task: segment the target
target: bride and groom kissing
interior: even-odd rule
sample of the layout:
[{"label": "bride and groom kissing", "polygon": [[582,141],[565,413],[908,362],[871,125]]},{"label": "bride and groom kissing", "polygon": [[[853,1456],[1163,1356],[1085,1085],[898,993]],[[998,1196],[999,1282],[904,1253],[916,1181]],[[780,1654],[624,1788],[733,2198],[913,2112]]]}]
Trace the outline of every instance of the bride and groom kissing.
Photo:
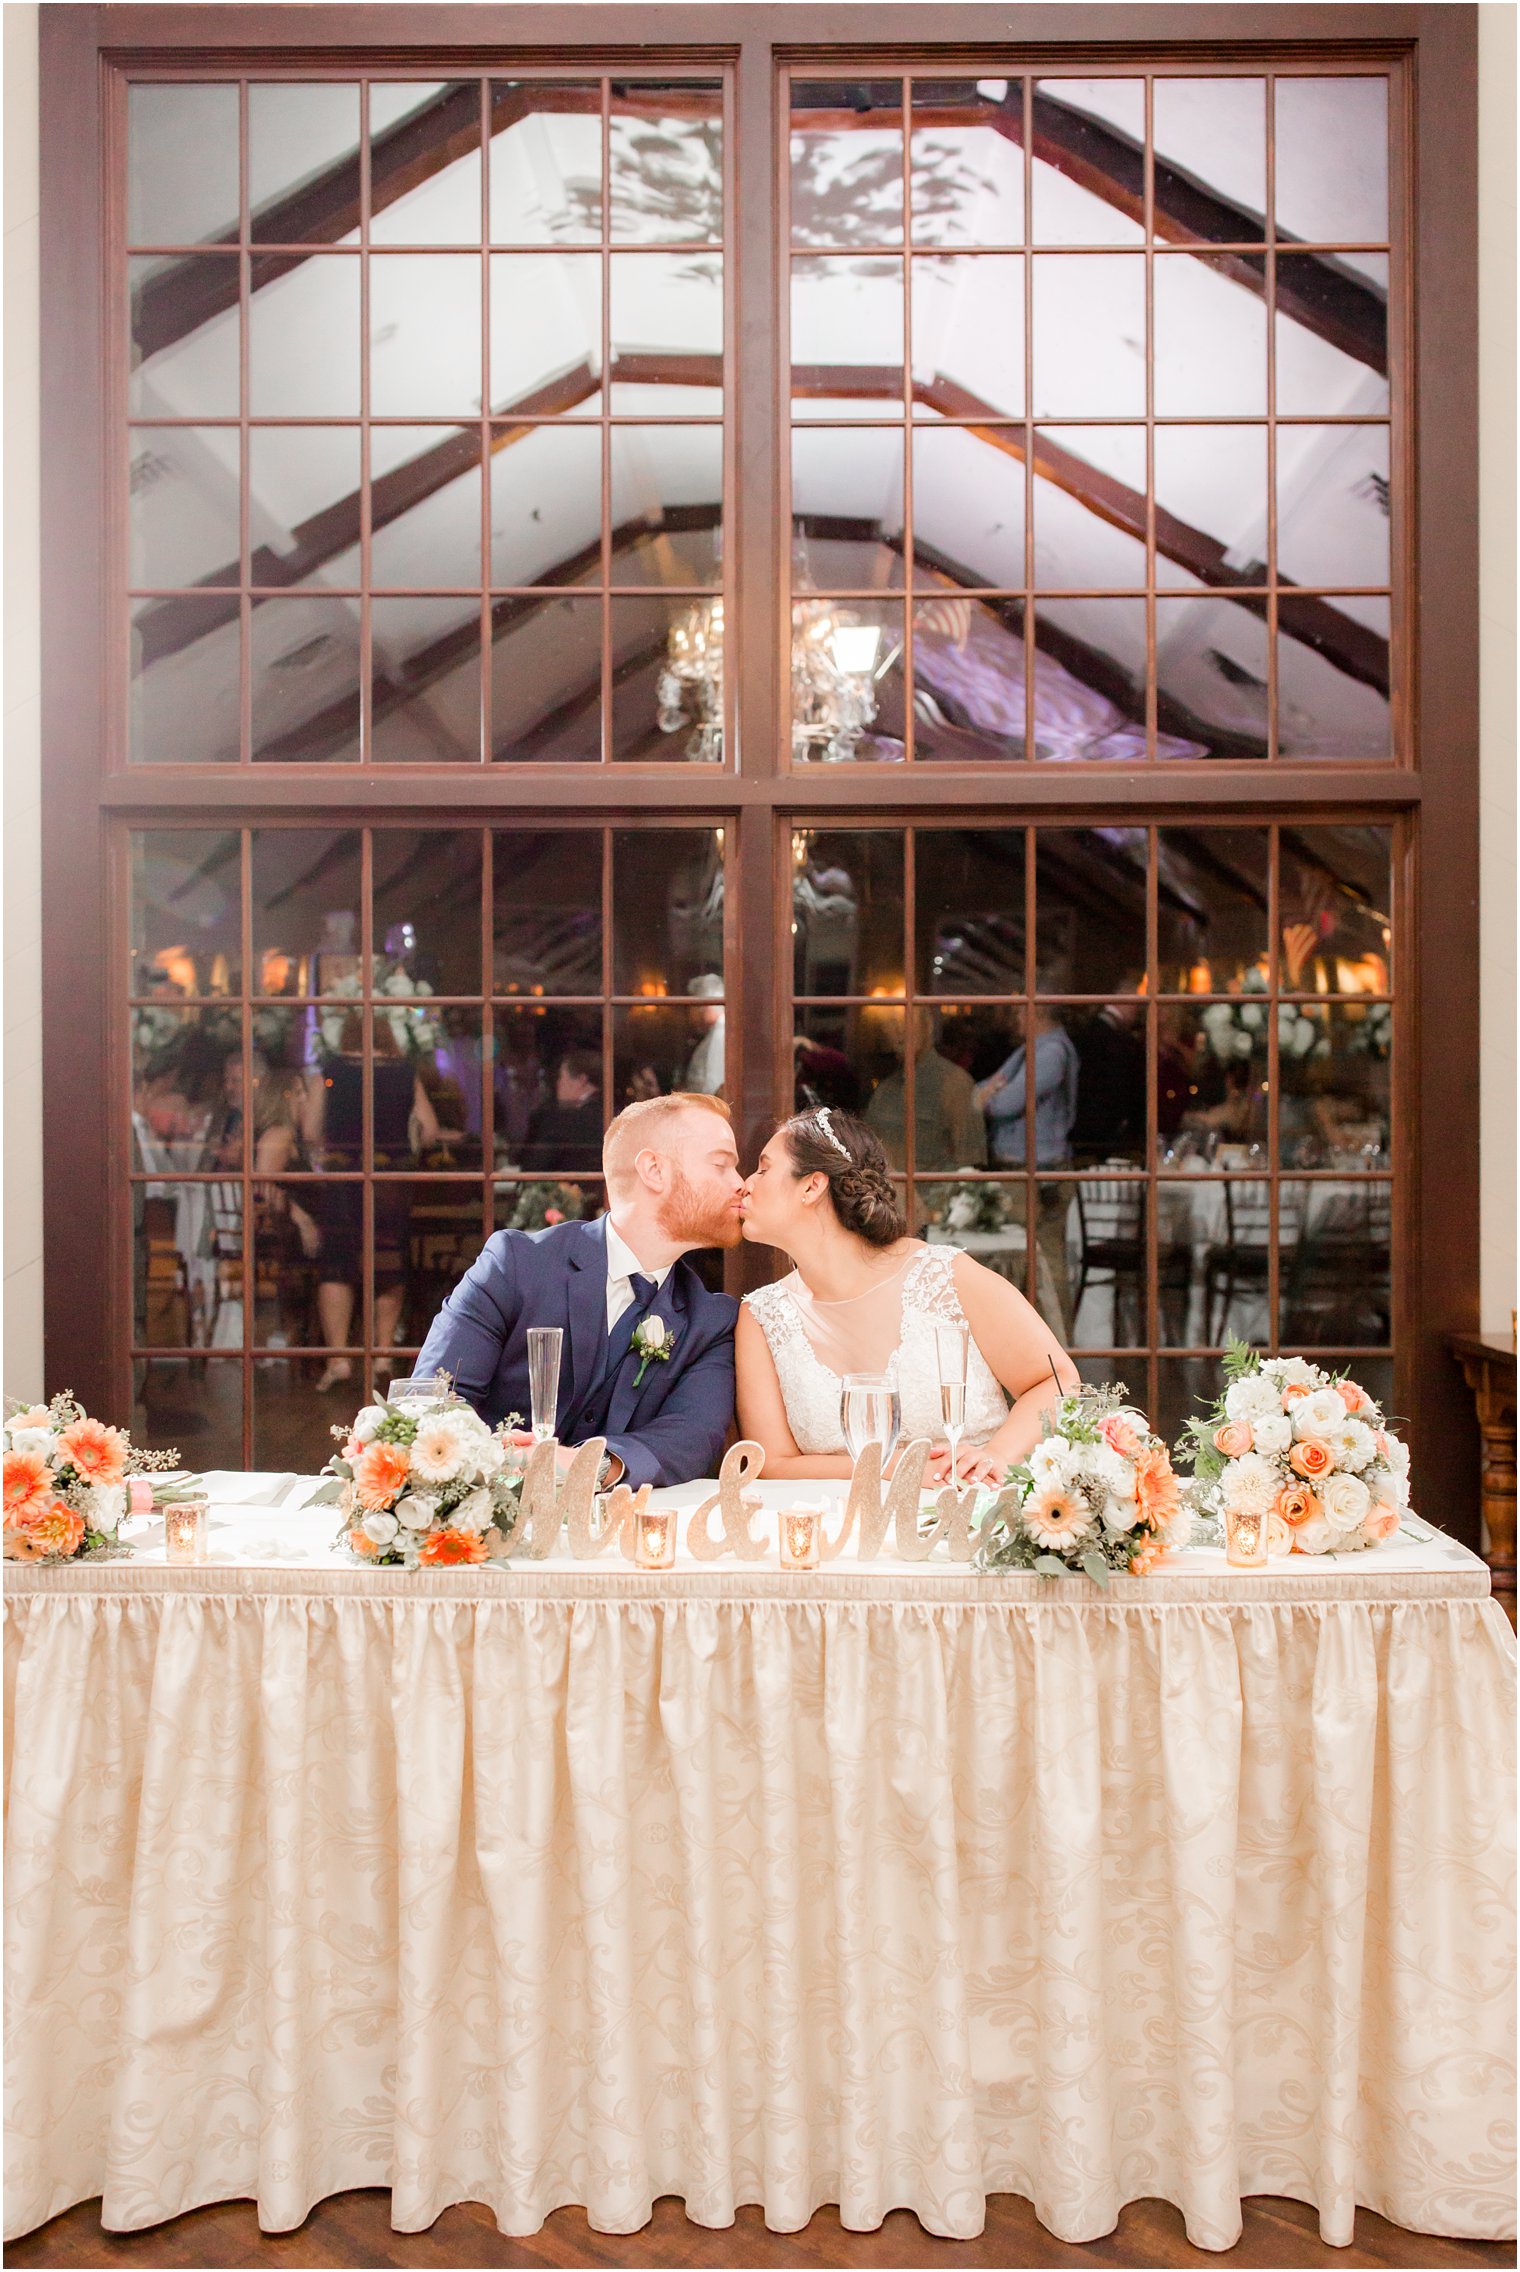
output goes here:
[{"label": "bride and groom kissing", "polygon": [[[996,1482],[1039,1438],[1042,1409],[1077,1384],[1076,1369],[1025,1297],[966,1254],[911,1238],[884,1152],[866,1124],[827,1106],[797,1114],[779,1125],[745,1179],[726,1106],[712,1095],[676,1094],[632,1103],[610,1123],[603,1144],[607,1214],[534,1232],[496,1232],[435,1317],[415,1370],[447,1372],[459,1394],[492,1425],[528,1409],[527,1329],[555,1325],[565,1332],[556,1423],[562,1461],[593,1435],[606,1439],[603,1483],[674,1485],[714,1474],[733,1428],[763,1447],[768,1477],[847,1477],[851,1469],[839,1418],[844,1374],[888,1374],[900,1392],[903,1441],[927,1435],[934,1443],[926,1480],[948,1480],[951,1448],[942,1439],[935,1325],[966,1329],[966,1413],[955,1472],[964,1480]],[[685,1256],[747,1240],[776,1247],[792,1259],[790,1275],[737,1301],[707,1289]]]}]

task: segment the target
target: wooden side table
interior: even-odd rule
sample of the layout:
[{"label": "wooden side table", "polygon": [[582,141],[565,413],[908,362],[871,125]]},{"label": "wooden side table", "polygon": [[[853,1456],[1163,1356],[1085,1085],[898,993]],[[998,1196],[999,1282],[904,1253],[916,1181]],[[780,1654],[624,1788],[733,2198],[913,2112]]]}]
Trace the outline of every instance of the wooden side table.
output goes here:
[{"label": "wooden side table", "polygon": [[1516,1462],[1517,1356],[1513,1345],[1479,1335],[1449,1335],[1448,1346],[1460,1364],[1474,1397],[1482,1443],[1481,1508],[1487,1539],[1485,1551],[1495,1593],[1516,1594]]}]

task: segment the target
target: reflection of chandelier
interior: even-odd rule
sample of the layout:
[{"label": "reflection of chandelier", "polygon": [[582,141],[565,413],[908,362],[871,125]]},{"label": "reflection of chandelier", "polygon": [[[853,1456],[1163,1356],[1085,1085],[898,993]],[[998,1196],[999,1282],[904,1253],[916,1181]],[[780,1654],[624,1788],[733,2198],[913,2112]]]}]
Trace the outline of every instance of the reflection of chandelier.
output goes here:
[{"label": "reflection of chandelier", "polygon": [[662,733],[673,734],[695,721],[686,745],[686,757],[693,762],[720,763],[723,755],[723,678],[724,610],[722,599],[693,602],[673,623],[668,638],[666,660],[657,684],[657,722]]},{"label": "reflection of chandelier", "polygon": [[794,761],[852,762],[860,738],[876,717],[877,658],[882,636],[881,626],[861,622],[855,611],[818,598],[799,602],[794,610],[792,652],[792,745]]}]

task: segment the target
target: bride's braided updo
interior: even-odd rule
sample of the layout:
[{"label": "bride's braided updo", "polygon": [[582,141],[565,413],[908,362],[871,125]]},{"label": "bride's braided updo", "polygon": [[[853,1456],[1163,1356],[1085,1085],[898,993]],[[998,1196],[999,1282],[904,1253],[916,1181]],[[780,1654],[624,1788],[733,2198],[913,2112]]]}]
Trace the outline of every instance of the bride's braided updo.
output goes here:
[{"label": "bride's braided updo", "polygon": [[828,1179],[830,1203],[842,1228],[875,1247],[887,1248],[906,1234],[906,1220],[882,1145],[868,1126],[852,1116],[827,1106],[795,1115],[783,1125],[781,1133],[798,1179],[820,1172]]}]

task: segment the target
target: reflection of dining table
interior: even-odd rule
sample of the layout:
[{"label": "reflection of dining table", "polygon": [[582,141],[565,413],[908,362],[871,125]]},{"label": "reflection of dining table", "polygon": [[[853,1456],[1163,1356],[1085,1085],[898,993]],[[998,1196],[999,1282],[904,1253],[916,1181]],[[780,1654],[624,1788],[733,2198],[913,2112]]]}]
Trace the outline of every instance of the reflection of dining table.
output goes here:
[{"label": "reflection of dining table", "polygon": [[218,1308],[217,1263],[212,1225],[212,1193],[217,1187],[208,1183],[171,1180],[205,1170],[208,1139],[204,1131],[172,1139],[157,1135],[141,1115],[134,1113],[133,1126],[140,1166],[157,1179],[142,1186],[144,1198],[163,1199],[173,1203],[176,1245],[184,1266],[190,1301],[192,1339],[199,1346],[211,1345]]},{"label": "reflection of dining table", "polygon": [[[1235,1195],[1236,1205],[1258,1219],[1266,1219],[1270,1188],[1267,1177],[1259,1174],[1213,1176],[1200,1165],[1158,1183],[1156,1217],[1158,1248],[1165,1277],[1165,1257],[1191,1249],[1187,1297],[1188,1315],[1183,1330],[1190,1346],[1208,1338],[1205,1318],[1194,1332],[1194,1305],[1205,1301],[1208,1257],[1225,1251],[1231,1234],[1231,1208],[1226,1189]],[[1333,1233],[1340,1224],[1381,1220],[1386,1241],[1390,1186],[1355,1173],[1312,1180],[1284,1175],[1279,1188],[1278,1247],[1284,1282],[1299,1243]],[[1266,1277],[1242,1279],[1238,1291],[1243,1313],[1225,1321],[1227,1328],[1248,1338],[1249,1310],[1259,1310],[1266,1300]],[[1302,1195],[1301,1212],[1288,1216],[1281,1201],[1284,1185]],[[1236,1229],[1239,1250],[1256,1256],[1265,1252],[1265,1241],[1242,1240]]]},{"label": "reflection of dining table", "polygon": [[[942,1224],[928,1226],[924,1238],[931,1245],[951,1245],[970,1255],[1017,1288],[1022,1293],[1027,1293],[1027,1242],[1023,1224],[1012,1223],[994,1231],[953,1230]],[[1059,1326],[1061,1315],[1056,1291],[1044,1251],[1037,1246],[1036,1263],[1037,1308],[1046,1320]]]}]

